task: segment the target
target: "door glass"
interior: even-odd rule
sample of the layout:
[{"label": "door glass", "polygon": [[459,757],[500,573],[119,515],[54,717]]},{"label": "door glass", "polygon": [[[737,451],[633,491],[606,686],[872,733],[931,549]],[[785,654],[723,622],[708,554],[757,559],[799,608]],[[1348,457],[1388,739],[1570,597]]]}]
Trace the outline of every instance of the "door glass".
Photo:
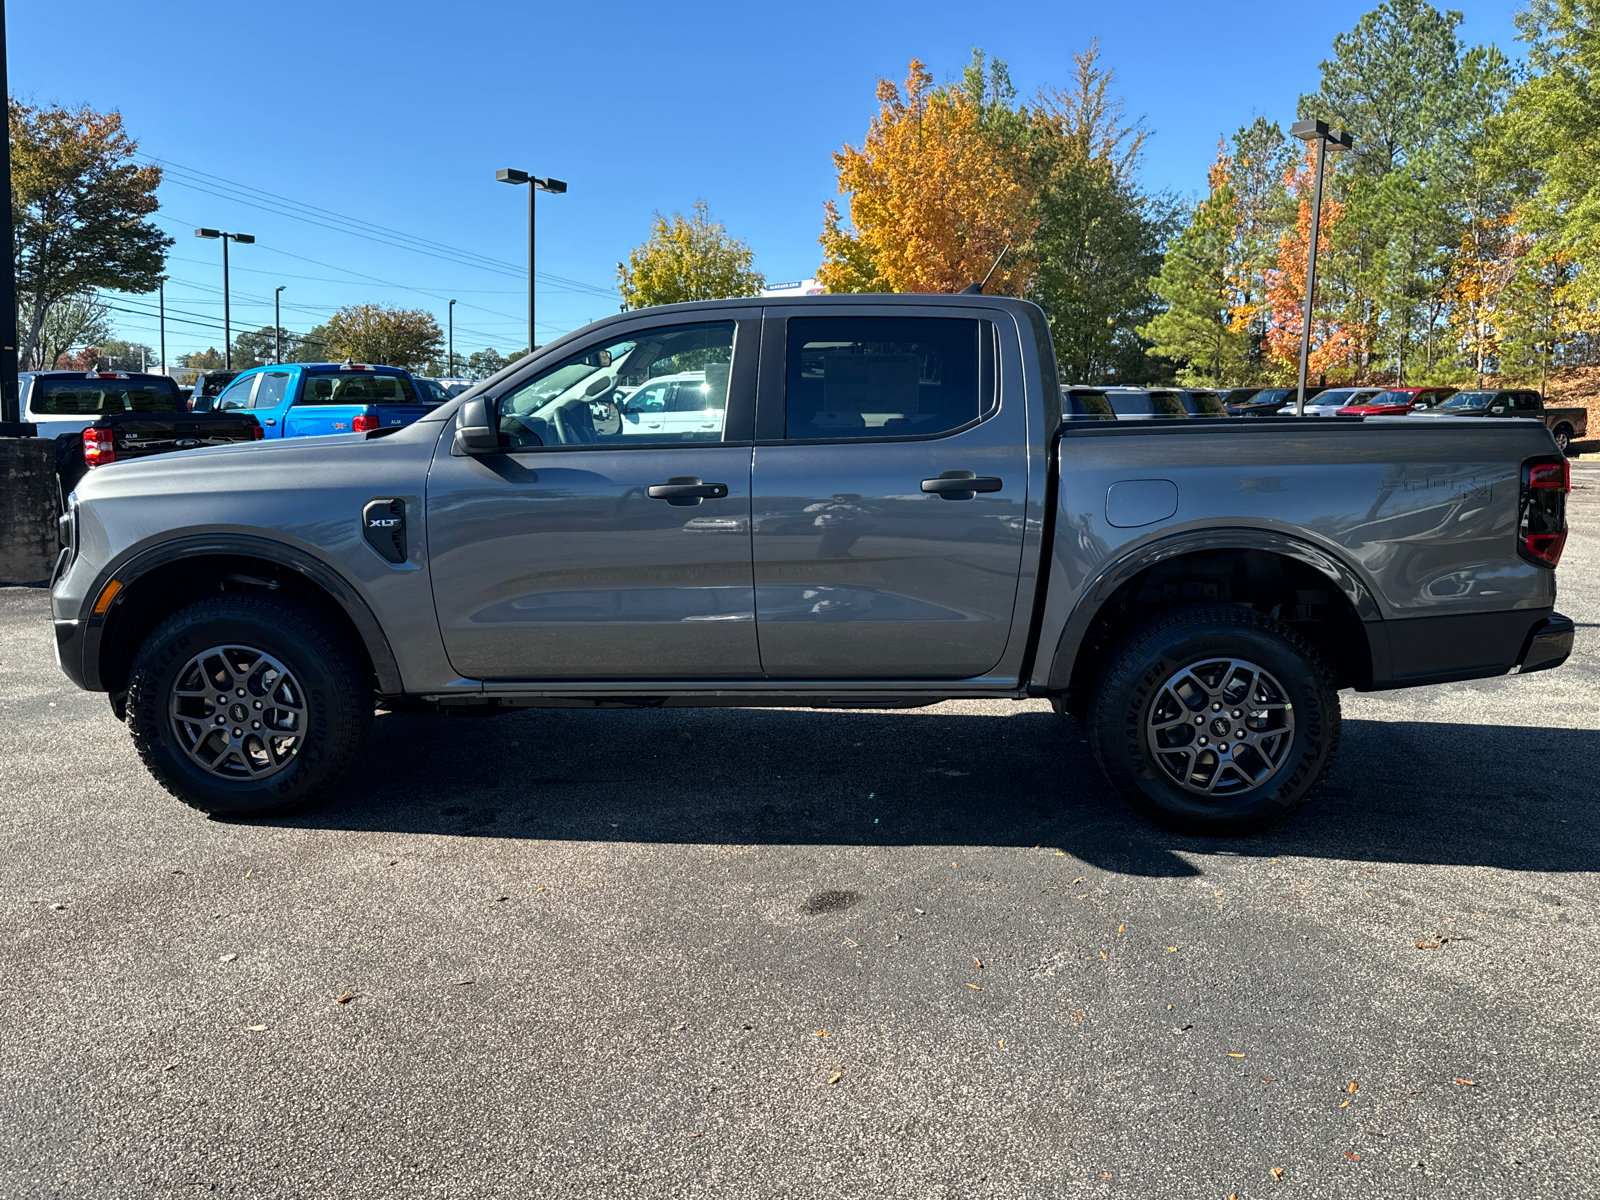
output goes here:
[{"label": "door glass", "polygon": [[276,408],[281,402],[286,392],[289,376],[288,372],[272,372],[262,375],[252,406],[259,409]]},{"label": "door glass", "polygon": [[250,407],[250,395],[260,376],[254,375],[238,378],[218,396],[214,406],[216,410],[236,410]]},{"label": "door glass", "polygon": [[993,384],[980,385],[980,339],[986,323],[971,319],[890,317],[793,318],[788,322],[786,380],[786,438],[793,440],[875,438],[941,434],[972,423],[993,405]]},{"label": "door glass", "polygon": [[[508,449],[515,451],[551,446],[675,444],[686,442],[720,442],[723,438],[735,323],[728,321],[667,326],[632,332],[625,338],[584,350],[545,370],[500,400],[498,408],[499,428]],[[668,421],[666,413],[694,413],[698,419]]]}]

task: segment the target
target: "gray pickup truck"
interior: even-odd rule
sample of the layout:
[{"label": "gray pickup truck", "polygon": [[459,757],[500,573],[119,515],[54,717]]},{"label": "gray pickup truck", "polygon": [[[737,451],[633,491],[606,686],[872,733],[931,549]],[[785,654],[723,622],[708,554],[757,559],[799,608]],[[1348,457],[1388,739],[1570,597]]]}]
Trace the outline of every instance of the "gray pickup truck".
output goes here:
[{"label": "gray pickup truck", "polygon": [[1539,392],[1531,389],[1504,388],[1461,390],[1433,407],[1422,406],[1410,416],[1432,419],[1447,419],[1455,417],[1507,417],[1542,421],[1552,432],[1556,445],[1565,454],[1571,442],[1587,437],[1587,409],[1580,406],[1555,406],[1547,404]]},{"label": "gray pickup truck", "polygon": [[80,687],[107,692],[149,770],[183,802],[218,816],[282,812],[326,791],[358,754],[376,709],[428,707],[483,715],[539,706],[909,708],[953,698],[1050,698],[1061,713],[1086,719],[1094,752],[1109,781],[1144,814],[1180,830],[1233,835],[1265,826],[1310,796],[1333,762],[1340,736],[1339,689],[1383,689],[1553,668],[1570,654],[1574,624],[1554,611],[1569,473],[1548,429],[1531,422],[1255,419],[1064,423],[1054,352],[1038,308],[992,296],[880,296],[705,302],[623,313],[564,337],[403,428],[190,451],[94,471],[70,501],[52,592],[59,662]]}]

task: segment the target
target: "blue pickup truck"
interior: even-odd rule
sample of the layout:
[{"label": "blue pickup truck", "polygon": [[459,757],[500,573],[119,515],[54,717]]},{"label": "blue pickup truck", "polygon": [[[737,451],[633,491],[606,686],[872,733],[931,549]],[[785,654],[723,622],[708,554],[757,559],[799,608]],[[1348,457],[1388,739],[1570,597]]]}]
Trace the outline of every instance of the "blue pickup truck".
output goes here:
[{"label": "blue pickup truck", "polygon": [[222,392],[208,401],[214,411],[248,410],[260,421],[267,439],[361,432],[410,424],[429,411],[408,372],[398,367],[350,363],[299,363],[263,366],[242,372]]}]

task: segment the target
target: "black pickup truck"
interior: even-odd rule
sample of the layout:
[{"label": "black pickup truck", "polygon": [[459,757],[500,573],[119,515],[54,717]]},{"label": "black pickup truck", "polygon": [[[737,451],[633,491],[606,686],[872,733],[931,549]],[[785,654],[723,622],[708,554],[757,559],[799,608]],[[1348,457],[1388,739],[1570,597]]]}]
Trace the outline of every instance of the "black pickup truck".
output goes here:
[{"label": "black pickup truck", "polygon": [[54,438],[63,496],[68,495],[90,468],[173,451],[261,439],[264,431],[255,416],[246,412],[189,412],[173,379],[163,375],[117,372],[49,371],[24,373],[19,376],[21,404],[27,421],[36,425],[39,436]]}]

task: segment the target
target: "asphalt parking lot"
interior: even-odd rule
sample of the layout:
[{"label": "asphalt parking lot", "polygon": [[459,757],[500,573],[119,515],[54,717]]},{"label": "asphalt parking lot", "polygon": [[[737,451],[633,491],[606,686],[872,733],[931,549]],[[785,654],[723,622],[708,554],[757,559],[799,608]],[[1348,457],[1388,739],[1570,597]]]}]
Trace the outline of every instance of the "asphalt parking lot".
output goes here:
[{"label": "asphalt parking lot", "polygon": [[1168,836],[1133,816],[1103,786],[1077,726],[1039,704],[951,703],[910,713],[729,710],[531,712],[485,721],[386,715],[343,794],[304,815],[272,822],[216,823],[180,806],[147,778],[102,696],[74,692],[53,664],[43,590],[0,588],[0,1195],[322,1197],[1533,1197],[1600,1193],[1600,1039],[1596,1009],[1600,859],[1600,466],[1578,466],[1560,607],[1580,623],[1578,653],[1556,673],[1345,699],[1344,753],[1322,797],[1273,832],[1243,841]]}]

